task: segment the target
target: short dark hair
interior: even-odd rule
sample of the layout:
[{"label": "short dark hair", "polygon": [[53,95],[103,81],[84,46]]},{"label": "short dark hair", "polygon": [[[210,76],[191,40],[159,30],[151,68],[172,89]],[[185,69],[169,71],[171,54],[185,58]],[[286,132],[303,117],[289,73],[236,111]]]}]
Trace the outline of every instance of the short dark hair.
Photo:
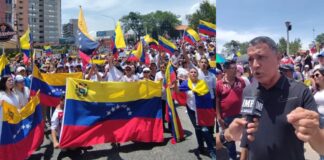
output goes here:
[{"label": "short dark hair", "polygon": [[276,43],[270,38],[266,36],[261,36],[257,37],[253,39],[249,42],[249,47],[251,46],[255,46],[262,43],[267,44],[268,46],[273,52],[278,53],[278,48]]},{"label": "short dark hair", "polygon": [[236,62],[232,60],[228,61],[226,61],[223,65],[224,70],[225,69],[229,69],[232,64],[236,64]]},{"label": "short dark hair", "polygon": [[1,78],[0,83],[0,91],[6,91],[7,87],[6,89],[6,83],[9,78],[9,76],[5,76]]}]

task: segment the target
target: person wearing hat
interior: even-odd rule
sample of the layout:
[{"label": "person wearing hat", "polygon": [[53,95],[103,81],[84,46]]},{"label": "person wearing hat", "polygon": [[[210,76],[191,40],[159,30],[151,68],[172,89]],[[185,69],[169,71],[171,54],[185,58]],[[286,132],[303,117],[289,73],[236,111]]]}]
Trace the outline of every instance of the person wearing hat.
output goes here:
[{"label": "person wearing hat", "polygon": [[26,67],[20,66],[16,69],[16,75],[20,75],[24,77],[24,83],[26,87],[30,88],[31,83],[31,79],[28,77],[27,76],[27,72],[25,68]]},{"label": "person wearing hat", "polygon": [[206,52],[204,43],[202,42],[198,44],[198,48],[196,52],[195,57],[196,61],[199,62],[202,57],[207,57],[205,58],[209,59],[209,54]]},{"label": "person wearing hat", "polygon": [[58,64],[56,68],[55,74],[56,73],[64,73],[64,66],[62,64]]},{"label": "person wearing hat", "polygon": [[[322,67],[323,68],[318,68],[313,71],[314,79],[316,86],[316,91],[314,95],[315,102],[316,102],[318,106],[318,110],[320,115],[320,123],[324,128],[324,68]],[[320,159],[323,160],[324,160],[324,155],[320,155]]]},{"label": "person wearing hat", "polygon": [[289,64],[284,64],[280,65],[279,69],[281,73],[285,76],[290,79],[294,79],[293,75],[294,71],[294,69],[293,65]]},{"label": "person wearing hat", "polygon": [[145,80],[151,80],[150,77],[150,69],[147,67],[146,66],[143,70],[143,77],[140,79]]},{"label": "person wearing hat", "polygon": [[138,78],[135,74],[134,76],[134,70],[133,70],[131,65],[125,65],[124,70],[125,74],[121,79],[122,82],[133,82],[138,81]]},{"label": "person wearing hat", "polygon": [[16,75],[16,77],[14,79],[14,89],[13,89],[18,99],[19,103],[19,107],[21,107],[21,108],[27,104],[28,102],[29,95],[30,91],[28,87],[25,86],[24,77],[20,75]]},{"label": "person wearing hat", "polygon": [[324,51],[319,54],[317,56],[319,64],[318,64],[313,68],[323,68],[324,66]]}]

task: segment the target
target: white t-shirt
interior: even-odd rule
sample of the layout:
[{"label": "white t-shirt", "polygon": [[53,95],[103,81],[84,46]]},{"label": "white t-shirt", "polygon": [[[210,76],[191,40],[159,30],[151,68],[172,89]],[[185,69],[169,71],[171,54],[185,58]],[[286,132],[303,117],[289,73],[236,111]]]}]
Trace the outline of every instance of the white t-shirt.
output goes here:
[{"label": "white t-shirt", "polygon": [[205,80],[206,84],[207,83],[211,96],[212,99],[216,98],[214,96],[214,91],[216,87],[216,78],[214,74],[208,71],[207,75],[206,73],[205,75],[204,72],[200,69],[198,69],[198,78],[202,80]]},{"label": "white t-shirt", "polygon": [[[164,79],[165,75],[160,71],[158,72],[157,72],[155,76],[155,80],[153,81],[160,81]],[[164,86],[162,86],[162,100],[166,100],[166,92]]]},{"label": "white t-shirt", "polygon": [[[99,79],[97,75],[98,74],[93,74],[90,78],[89,80],[95,81],[99,81]],[[103,73],[99,72],[98,73],[101,78],[103,75]],[[88,74],[87,73],[85,77],[88,77],[90,75]]]},{"label": "white t-shirt", "polygon": [[0,101],[3,101],[1,100],[5,101],[10,104],[18,108],[19,109],[20,109],[24,106],[20,106],[19,103],[18,97],[14,92],[10,92],[13,94],[9,95],[5,92],[1,91],[3,92],[0,92]]},{"label": "white t-shirt", "polygon": [[114,82],[118,81],[122,81],[121,80],[124,75],[121,71],[119,71],[115,66],[109,67],[108,65],[109,69],[109,72],[108,72],[105,80],[108,81],[116,81]]},{"label": "white t-shirt", "polygon": [[314,98],[318,106],[318,110],[320,115],[320,120],[321,128],[324,128],[324,90],[322,90],[317,92],[316,92],[314,96]]},{"label": "white t-shirt", "polygon": [[[193,91],[191,90],[190,90],[186,92],[187,99],[186,101],[187,105],[191,110],[196,111],[196,104],[195,95]],[[193,84],[193,88],[194,87],[197,85]]]},{"label": "white t-shirt", "polygon": [[138,81],[138,79],[137,75],[131,75],[131,77],[126,77],[128,76],[124,75],[121,80],[121,82],[133,82]]},{"label": "white t-shirt", "polygon": [[58,136],[60,135],[60,133],[63,117],[63,110],[58,108],[56,108],[51,118],[51,130],[55,130]]},{"label": "white t-shirt", "polygon": [[23,106],[22,107],[26,105],[28,102],[28,100],[30,92],[29,88],[25,86],[24,89],[24,91],[22,92],[16,89],[14,90],[19,102],[19,106]]}]

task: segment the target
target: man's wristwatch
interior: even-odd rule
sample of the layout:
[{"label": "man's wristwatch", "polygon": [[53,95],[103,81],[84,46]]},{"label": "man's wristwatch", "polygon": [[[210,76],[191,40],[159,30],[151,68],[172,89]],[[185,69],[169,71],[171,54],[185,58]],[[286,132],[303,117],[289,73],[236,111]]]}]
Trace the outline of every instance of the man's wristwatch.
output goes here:
[{"label": "man's wristwatch", "polygon": [[225,137],[225,129],[221,131],[220,134],[220,142],[224,145],[230,142],[231,141],[227,141]]}]

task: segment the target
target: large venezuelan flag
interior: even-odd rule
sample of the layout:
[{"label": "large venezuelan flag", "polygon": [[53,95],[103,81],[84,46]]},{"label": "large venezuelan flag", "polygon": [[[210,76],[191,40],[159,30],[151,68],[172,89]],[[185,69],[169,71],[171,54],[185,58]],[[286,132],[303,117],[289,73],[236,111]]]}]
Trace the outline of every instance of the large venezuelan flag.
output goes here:
[{"label": "large venezuelan flag", "polygon": [[33,96],[30,101],[19,112],[16,107],[9,104],[4,101],[0,110],[0,126],[0,160],[22,160],[27,158],[41,145],[43,141],[44,131],[44,122],[42,119],[42,115],[41,108],[39,104],[39,98],[37,94],[34,98]]},{"label": "large venezuelan flag", "polygon": [[5,54],[2,54],[1,58],[0,59],[0,73],[1,77],[6,76],[4,75],[9,75],[10,73],[9,61],[8,60]]},{"label": "large venezuelan flag", "polygon": [[167,110],[167,121],[171,123],[171,129],[173,137],[172,142],[173,144],[180,141],[184,139],[184,132],[174,104],[173,101],[170,87],[176,80],[176,76],[175,71],[171,63],[172,62],[169,62],[165,73],[164,85],[166,90],[167,100],[166,106]]},{"label": "large venezuelan flag", "polygon": [[214,37],[216,36],[216,25],[212,23],[201,20],[199,21],[200,23],[198,27],[199,27],[199,33],[200,33]]},{"label": "large venezuelan flag", "polygon": [[172,42],[161,36],[159,36],[159,40],[158,43],[159,41],[159,46],[161,50],[163,50],[168,53],[172,55],[173,55],[174,51],[177,49],[176,45],[172,43]]},{"label": "large venezuelan flag", "polygon": [[194,92],[196,104],[196,116],[197,122],[199,126],[211,126],[215,125],[216,112],[215,111],[209,90],[208,91],[208,86],[204,80],[198,80],[194,88],[192,81],[190,79],[183,82],[182,83],[179,88],[180,91],[188,91],[190,90]]},{"label": "large venezuelan flag", "polygon": [[200,38],[197,32],[194,30],[190,28],[188,28],[184,33],[184,40],[191,44],[191,45],[195,45],[195,42],[196,44],[199,40],[200,42]]},{"label": "large venezuelan flag", "polygon": [[82,74],[81,72],[77,73],[62,73],[44,74],[39,72],[38,68],[34,64],[33,72],[33,76],[31,84],[31,95],[35,95],[38,90],[40,90],[40,99],[41,99],[40,103],[44,106],[52,106],[56,107],[59,104],[61,95],[65,94],[66,84],[66,79],[69,78],[77,78],[82,79]]},{"label": "large venezuelan flag", "polygon": [[161,83],[151,82],[152,81],[129,82],[95,82],[84,80],[68,78],[67,83],[67,88],[64,112],[64,117],[60,140],[60,146],[64,148],[69,147],[87,146],[109,142],[125,142],[129,141],[152,142],[163,142],[163,126],[161,104]]}]

